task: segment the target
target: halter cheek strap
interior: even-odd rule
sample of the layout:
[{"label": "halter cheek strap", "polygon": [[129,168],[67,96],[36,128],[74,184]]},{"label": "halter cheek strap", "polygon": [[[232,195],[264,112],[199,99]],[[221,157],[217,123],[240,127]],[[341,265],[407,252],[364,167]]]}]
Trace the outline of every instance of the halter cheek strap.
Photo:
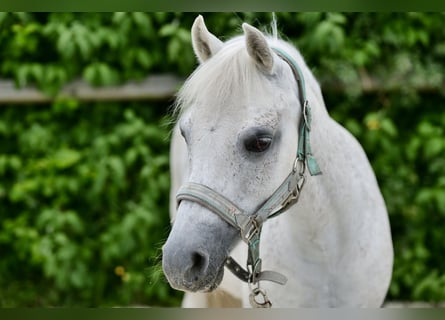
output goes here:
[{"label": "halter cheek strap", "polygon": [[[300,101],[302,108],[302,114],[299,126],[299,137],[296,158],[291,172],[277,189],[255,213],[248,213],[239,208],[229,200],[212,189],[204,185],[192,182],[187,183],[180,188],[176,197],[178,205],[183,200],[196,202],[218,215],[225,221],[240,231],[241,238],[248,246],[247,270],[245,270],[230,257],[226,261],[226,267],[234,273],[241,280],[257,286],[251,290],[250,300],[253,306],[260,307],[270,307],[271,303],[267,298],[265,292],[259,286],[259,281],[265,280],[274,282],[283,285],[288,281],[284,275],[274,271],[262,271],[259,248],[262,225],[267,219],[277,216],[285,211],[291,206],[297,202],[305,181],[305,172],[306,166],[311,176],[321,174],[321,170],[312,154],[310,144],[311,116],[311,110],[306,97],[304,78],[300,69],[291,56],[281,49],[277,48],[272,48],[278,56],[288,63],[292,70],[298,85]],[[264,302],[259,303],[255,300],[257,295],[263,295]]]},{"label": "halter cheek strap", "polygon": [[312,176],[321,174],[321,171],[315,159],[312,154],[310,142],[310,134],[312,118],[311,109],[306,96],[305,81],[301,70],[296,63],[293,58],[280,48],[272,48],[278,56],[288,63],[291,68],[298,85],[300,101],[302,108],[302,117],[300,121],[299,140],[298,142],[297,159],[301,160],[306,162],[309,171]]}]

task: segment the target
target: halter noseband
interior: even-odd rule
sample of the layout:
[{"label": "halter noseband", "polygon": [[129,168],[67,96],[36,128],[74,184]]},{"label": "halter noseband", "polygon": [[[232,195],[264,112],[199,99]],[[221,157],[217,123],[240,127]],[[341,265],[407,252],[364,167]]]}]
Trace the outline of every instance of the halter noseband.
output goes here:
[{"label": "halter noseband", "polygon": [[[183,200],[196,202],[218,215],[225,221],[240,231],[242,240],[248,244],[247,270],[244,269],[230,257],[226,260],[225,266],[240,279],[257,287],[251,288],[250,301],[253,307],[270,307],[271,305],[264,291],[259,286],[259,281],[264,280],[271,281],[283,285],[288,281],[284,275],[274,271],[262,271],[259,248],[262,225],[267,219],[278,216],[298,201],[299,196],[305,182],[305,171],[306,165],[311,176],[321,174],[321,170],[311,152],[310,141],[311,117],[311,110],[306,95],[304,79],[302,72],[291,56],[281,49],[277,48],[272,48],[278,56],[286,62],[291,68],[298,85],[300,102],[302,107],[302,114],[299,126],[299,135],[297,153],[293,167],[290,173],[278,188],[256,212],[250,214],[239,208],[228,199],[205,185],[192,182],[187,183],[180,188],[176,196],[178,205]],[[256,299],[257,295],[262,295],[264,301],[260,303]]]}]

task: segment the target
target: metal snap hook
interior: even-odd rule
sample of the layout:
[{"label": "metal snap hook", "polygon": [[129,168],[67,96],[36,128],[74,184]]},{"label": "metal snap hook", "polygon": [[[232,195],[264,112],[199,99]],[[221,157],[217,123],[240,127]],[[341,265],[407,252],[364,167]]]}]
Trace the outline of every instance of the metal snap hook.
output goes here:
[{"label": "metal snap hook", "polygon": [[[265,291],[262,289],[258,287],[257,287],[253,289],[252,290],[249,296],[249,300],[252,307],[259,308],[271,308],[272,304],[268,298]],[[256,300],[259,298],[260,296],[260,300]]]}]

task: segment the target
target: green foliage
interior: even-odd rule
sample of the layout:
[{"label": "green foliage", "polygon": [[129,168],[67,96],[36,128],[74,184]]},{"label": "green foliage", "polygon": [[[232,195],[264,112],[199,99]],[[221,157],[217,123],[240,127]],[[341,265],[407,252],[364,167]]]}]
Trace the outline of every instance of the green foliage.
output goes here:
[{"label": "green foliage", "polygon": [[[169,104],[115,103],[88,104],[59,98],[49,106],[0,106],[0,289],[0,306],[19,306],[77,305],[82,306],[143,304],[154,305],[177,305],[181,295],[169,288],[160,269],[160,249],[169,231],[168,204],[168,150],[169,126],[161,125]],[[278,29],[285,39],[296,44],[322,85],[326,103],[332,116],[349,129],[360,141],[372,162],[388,207],[395,246],[394,272],[388,299],[437,301],[445,299],[445,239],[442,231],[445,220],[445,112],[443,102],[445,44],[444,14],[437,13],[277,13]],[[171,72],[184,76],[190,74],[196,66],[189,31],[196,13],[119,13],[0,13],[0,73],[2,78],[14,79],[18,87],[33,84],[48,94],[56,94],[63,85],[79,77],[96,86],[111,85],[141,79],[151,73]],[[223,41],[241,32],[241,23],[246,21],[271,34],[272,15],[267,13],[209,13],[204,15],[208,28]]]},{"label": "green foliage", "polygon": [[59,101],[51,107],[1,107],[0,112],[0,134],[2,142],[0,149],[0,174],[2,182],[0,188],[0,249],[2,256],[0,267],[0,304],[4,306],[27,305],[125,305],[129,303],[166,304],[176,302],[175,297],[158,271],[160,248],[168,232],[168,215],[167,210],[169,183],[168,164],[168,126],[159,124],[162,114],[156,105],[116,105],[112,104],[80,105],[73,101]]},{"label": "green foliage", "polygon": [[191,40],[189,30],[180,24],[183,14],[165,13],[146,14],[139,12],[119,12],[110,14],[94,13],[5,13],[0,15],[0,71],[2,76],[15,79],[19,87],[33,82],[48,93],[55,94],[62,85],[80,75],[92,85],[107,85],[121,83],[130,79],[135,80],[143,78],[150,72],[160,72],[173,71],[183,75],[187,74],[194,65],[194,58],[190,44]]}]

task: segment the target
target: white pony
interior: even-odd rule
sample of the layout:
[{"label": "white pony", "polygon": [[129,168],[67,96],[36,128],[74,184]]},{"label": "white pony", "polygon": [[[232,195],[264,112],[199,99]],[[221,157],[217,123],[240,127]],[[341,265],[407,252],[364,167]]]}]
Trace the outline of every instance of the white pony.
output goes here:
[{"label": "white pony", "polygon": [[[297,50],[284,41],[263,35],[260,31],[245,23],[241,26],[245,34],[223,43],[207,30],[203,18],[199,15],[192,26],[192,44],[200,65],[186,82],[178,95],[180,114],[171,145],[171,167],[172,177],[171,202],[172,230],[163,248],[163,269],[171,287],[186,291],[183,307],[199,307],[248,306],[258,293],[271,301],[274,307],[330,307],[345,306],[378,307],[383,303],[391,279],[393,259],[393,249],[389,223],[384,201],[369,162],[362,148],[350,133],[329,117],[319,85]],[[282,215],[266,221],[254,230],[261,237],[260,250],[263,269],[275,271],[288,277],[287,283],[282,285],[266,281],[252,281],[253,271],[249,273],[250,286],[224,269],[230,255],[242,264],[246,261],[248,248],[241,239],[236,217],[232,220],[214,212],[203,200],[182,197],[178,205],[175,198],[179,188],[189,183],[211,189],[213,198],[229,199],[235,209],[253,216],[282,184],[295,167],[297,148],[301,134],[301,123],[308,124],[306,131],[312,154],[322,171],[321,175],[308,176],[297,203],[292,204]],[[307,95],[312,121],[309,127],[302,99],[302,93]],[[297,78],[295,67],[304,81]],[[292,68],[292,60],[297,66]],[[248,233],[244,239],[252,236]]]}]

